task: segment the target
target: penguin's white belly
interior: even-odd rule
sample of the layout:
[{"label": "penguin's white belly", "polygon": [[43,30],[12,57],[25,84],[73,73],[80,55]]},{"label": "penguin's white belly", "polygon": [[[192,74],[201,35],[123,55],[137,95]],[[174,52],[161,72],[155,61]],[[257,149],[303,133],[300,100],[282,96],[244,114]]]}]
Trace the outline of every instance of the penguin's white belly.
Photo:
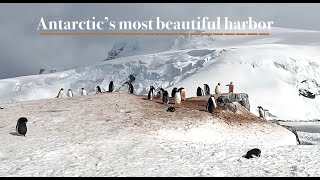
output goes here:
[{"label": "penguin's white belly", "polygon": [[175,94],[175,96],[174,101],[175,99],[175,104],[180,104],[181,102],[181,97],[179,92]]}]

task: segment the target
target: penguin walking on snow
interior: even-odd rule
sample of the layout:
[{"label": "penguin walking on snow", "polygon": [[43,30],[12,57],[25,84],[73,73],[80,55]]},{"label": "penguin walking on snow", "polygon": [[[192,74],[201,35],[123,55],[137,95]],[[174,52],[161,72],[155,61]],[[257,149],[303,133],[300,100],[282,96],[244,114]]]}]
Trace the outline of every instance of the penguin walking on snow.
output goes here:
[{"label": "penguin walking on snow", "polygon": [[27,128],[26,123],[28,122],[27,118],[23,117],[22,117],[18,119],[16,127],[16,132],[21,135],[26,136],[27,130]]},{"label": "penguin walking on snow", "polygon": [[148,99],[151,100],[152,100],[154,96],[155,90],[154,86],[150,86],[150,89],[148,95]]},{"label": "penguin walking on snow", "polygon": [[208,100],[206,108],[207,108],[208,112],[213,113],[213,111],[217,106],[216,101],[215,103],[215,99],[212,95]]},{"label": "penguin walking on snow", "polygon": [[264,119],[266,120],[265,116],[265,112],[269,110],[265,109],[264,109],[260,106],[256,107],[258,108],[259,114],[259,118]]},{"label": "penguin walking on snow", "polygon": [[208,84],[204,84],[204,89],[205,95],[210,95],[210,88]]},{"label": "penguin walking on snow", "polygon": [[162,102],[165,104],[169,104],[169,96],[168,91],[164,90],[163,93],[162,98]]},{"label": "penguin walking on snow", "polygon": [[114,85],[113,81],[110,81],[109,86],[108,92],[113,92],[114,90]]},{"label": "penguin walking on snow", "polygon": [[81,93],[80,94],[81,96],[85,96],[88,95],[86,90],[83,88],[81,88]]},{"label": "penguin walking on snow", "polygon": [[101,93],[102,93],[100,86],[95,87],[97,88],[96,94]]},{"label": "penguin walking on snow", "polygon": [[176,105],[180,106],[181,102],[181,96],[179,91],[178,90],[177,88],[176,90],[176,94],[175,92],[174,100]]},{"label": "penguin walking on snow", "polygon": [[180,93],[181,97],[181,100],[184,101],[186,100],[186,90],[182,87],[178,89]]},{"label": "penguin walking on snow", "polygon": [[201,87],[198,87],[197,90],[197,96],[203,96],[204,94],[204,93]]},{"label": "penguin walking on snow", "polygon": [[73,94],[71,89],[68,89],[67,96],[69,97],[73,97]]},{"label": "penguin walking on snow", "polygon": [[171,96],[172,97],[173,97],[174,99],[175,95],[177,88],[175,87],[172,89]]},{"label": "penguin walking on snow", "polygon": [[215,88],[215,94],[221,94],[221,90],[220,83],[218,83]]},{"label": "penguin walking on snow", "polygon": [[57,96],[55,97],[58,98],[62,98],[64,94],[64,89],[62,87],[59,91]]}]

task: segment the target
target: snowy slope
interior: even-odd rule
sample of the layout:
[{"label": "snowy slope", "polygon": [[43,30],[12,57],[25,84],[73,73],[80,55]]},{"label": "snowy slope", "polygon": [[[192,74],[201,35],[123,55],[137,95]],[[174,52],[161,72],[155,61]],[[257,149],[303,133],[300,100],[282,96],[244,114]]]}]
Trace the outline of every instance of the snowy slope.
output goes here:
[{"label": "snowy slope", "polygon": [[320,98],[309,99],[299,95],[300,82],[307,79],[320,80],[320,32],[280,28],[275,28],[269,36],[203,36],[177,37],[173,36],[165,37],[133,37],[129,40],[117,43],[111,51],[123,48],[119,54],[112,59],[90,66],[62,72],[13,78],[0,80],[0,103],[31,100],[55,97],[60,88],[73,89],[75,96],[83,86],[90,93],[95,93],[95,87],[99,85],[106,90],[110,81],[113,80],[117,89],[130,74],[137,74],[137,78],[134,84],[135,93],[146,94],[149,86],[154,85],[157,89],[161,86],[170,91],[174,87],[186,87],[188,97],[195,96],[197,87],[203,87],[204,82],[210,85],[212,94],[216,83],[221,82],[223,92],[227,92],[227,84],[232,80],[235,85],[235,92],[248,93],[252,112],[257,115],[256,107],[260,105],[269,110],[275,119],[288,120],[315,120],[320,119]]},{"label": "snowy slope", "polygon": [[[89,96],[76,97],[65,99],[56,99],[22,102],[5,105],[4,109],[0,109],[0,143],[2,147],[0,153],[0,176],[70,176],[211,176],[319,176],[319,146],[305,146],[295,145],[295,135],[281,126],[266,122],[235,123],[231,126],[222,120],[216,119],[209,113],[184,107],[178,108],[176,112],[170,113],[165,112],[167,107],[154,101],[147,101],[140,97],[133,95],[113,93],[105,93]],[[24,115],[28,118],[26,138],[15,133],[16,120]],[[261,148],[261,158],[247,159],[242,157],[252,148]]]}]

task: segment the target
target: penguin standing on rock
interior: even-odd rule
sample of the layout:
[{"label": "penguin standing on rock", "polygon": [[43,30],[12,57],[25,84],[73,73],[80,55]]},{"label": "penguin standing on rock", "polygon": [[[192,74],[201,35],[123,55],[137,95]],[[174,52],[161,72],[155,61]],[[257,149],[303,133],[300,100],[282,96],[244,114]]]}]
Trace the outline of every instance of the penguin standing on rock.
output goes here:
[{"label": "penguin standing on rock", "polygon": [[208,100],[206,108],[207,108],[208,112],[213,113],[213,111],[217,106],[216,101],[215,103],[215,99],[212,95]]},{"label": "penguin standing on rock", "polygon": [[108,92],[113,92],[114,90],[114,86],[113,81],[110,81],[109,86]]},{"label": "penguin standing on rock", "polygon": [[97,88],[96,94],[101,93],[102,93],[100,86],[95,87]]},{"label": "penguin standing on rock", "polygon": [[179,91],[181,96],[181,100],[184,101],[186,100],[186,90],[182,87],[178,89],[180,90]]},{"label": "penguin standing on rock", "polygon": [[204,89],[205,95],[210,95],[210,88],[208,84],[204,84]]},{"label": "penguin standing on rock", "polygon": [[198,87],[197,90],[197,96],[203,96],[204,94],[203,89],[202,91],[201,87]]},{"label": "penguin standing on rock", "polygon": [[73,94],[71,89],[68,89],[67,96],[69,97],[73,97]]},{"label": "penguin standing on rock", "polygon": [[177,88],[175,87],[172,89],[171,96],[172,97],[173,97],[174,99],[175,95]]},{"label": "penguin standing on rock", "polygon": [[180,93],[176,88],[176,94],[175,92],[174,100],[176,105],[180,106],[181,102],[181,97]]},{"label": "penguin standing on rock", "polygon": [[80,94],[81,96],[85,96],[88,95],[86,90],[83,88],[81,88],[81,93]]},{"label": "penguin standing on rock", "polygon": [[166,91],[163,91],[162,102],[165,104],[169,104],[169,96],[168,91],[164,90]]},{"label": "penguin standing on rock", "polygon": [[64,94],[64,89],[62,87],[59,91],[57,96],[55,97],[58,98],[62,98]]},{"label": "penguin standing on rock", "polygon": [[28,122],[27,118],[23,117],[22,117],[18,119],[16,127],[16,132],[21,135],[26,136],[27,130],[27,128],[26,123]]},{"label": "penguin standing on rock", "polygon": [[221,91],[220,84],[219,82],[215,88],[215,94],[221,94]]}]

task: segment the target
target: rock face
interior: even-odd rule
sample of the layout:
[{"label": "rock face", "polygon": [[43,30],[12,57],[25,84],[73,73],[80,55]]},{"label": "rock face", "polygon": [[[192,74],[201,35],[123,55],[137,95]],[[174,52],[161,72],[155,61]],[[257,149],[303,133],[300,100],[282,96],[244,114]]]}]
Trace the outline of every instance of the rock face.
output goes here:
[{"label": "rock face", "polygon": [[281,126],[286,128],[295,134],[297,142],[299,143],[297,144],[301,144],[297,133],[295,128],[290,126],[282,125]]},{"label": "rock face", "polygon": [[231,110],[232,112],[236,112],[237,110],[237,106],[233,103],[236,102],[240,104],[244,107],[249,111],[250,111],[250,108],[249,97],[247,94],[243,93],[227,93],[229,94],[215,95],[214,95],[217,102],[218,107],[222,107],[222,108]]}]

